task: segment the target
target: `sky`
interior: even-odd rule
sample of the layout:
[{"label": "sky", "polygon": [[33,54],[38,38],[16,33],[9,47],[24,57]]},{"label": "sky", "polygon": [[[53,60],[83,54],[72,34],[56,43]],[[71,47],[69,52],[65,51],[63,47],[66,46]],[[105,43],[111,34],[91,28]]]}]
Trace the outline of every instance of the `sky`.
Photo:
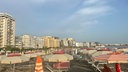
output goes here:
[{"label": "sky", "polygon": [[56,36],[62,38],[68,38],[72,37],[73,38],[77,41],[82,42],[92,42],[111,43],[128,43],[128,0],[1,0],[0,3],[0,12],[5,13],[12,15],[16,22],[16,35],[18,36],[26,34],[38,36]]}]

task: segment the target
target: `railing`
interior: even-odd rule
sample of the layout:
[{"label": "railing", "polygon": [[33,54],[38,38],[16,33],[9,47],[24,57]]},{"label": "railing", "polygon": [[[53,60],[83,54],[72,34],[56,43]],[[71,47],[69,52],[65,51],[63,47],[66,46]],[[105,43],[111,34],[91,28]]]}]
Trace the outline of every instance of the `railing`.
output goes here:
[{"label": "railing", "polygon": [[47,64],[46,67],[50,72],[54,72],[52,67],[51,66]]}]

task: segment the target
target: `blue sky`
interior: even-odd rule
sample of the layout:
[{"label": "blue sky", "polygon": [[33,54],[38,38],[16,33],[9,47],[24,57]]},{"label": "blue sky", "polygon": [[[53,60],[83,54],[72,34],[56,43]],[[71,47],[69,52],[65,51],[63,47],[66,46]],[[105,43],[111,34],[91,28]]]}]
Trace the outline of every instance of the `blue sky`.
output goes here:
[{"label": "blue sky", "polygon": [[63,38],[72,37],[78,41],[96,41],[104,43],[128,43],[128,13],[128,1],[126,0],[1,0],[0,3],[0,12],[4,12],[8,13],[12,15],[16,21],[16,35],[31,34],[29,35],[44,36],[49,35],[53,36],[57,36],[61,38]]}]

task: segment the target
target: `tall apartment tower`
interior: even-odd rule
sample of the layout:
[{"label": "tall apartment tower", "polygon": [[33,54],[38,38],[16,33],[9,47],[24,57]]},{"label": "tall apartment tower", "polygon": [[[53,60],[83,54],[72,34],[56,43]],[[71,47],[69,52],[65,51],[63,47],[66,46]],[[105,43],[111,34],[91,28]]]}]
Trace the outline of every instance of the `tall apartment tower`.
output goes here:
[{"label": "tall apartment tower", "polygon": [[14,46],[15,44],[15,21],[11,15],[4,13],[0,13],[0,48],[8,46]]}]

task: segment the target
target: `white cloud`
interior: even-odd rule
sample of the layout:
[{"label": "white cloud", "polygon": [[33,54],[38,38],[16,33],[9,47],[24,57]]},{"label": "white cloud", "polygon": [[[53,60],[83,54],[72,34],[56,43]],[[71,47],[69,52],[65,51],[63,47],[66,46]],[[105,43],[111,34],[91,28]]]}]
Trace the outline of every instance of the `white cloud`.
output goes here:
[{"label": "white cloud", "polygon": [[111,10],[111,7],[107,6],[101,6],[99,7],[86,7],[82,9],[81,9],[77,12],[78,14],[87,15],[94,15],[106,13],[107,11]]},{"label": "white cloud", "polygon": [[[102,3],[106,1],[103,0],[86,0],[83,2],[87,2],[85,3],[89,5],[82,5],[81,8],[77,9],[72,15],[70,15],[65,24],[66,24],[67,27],[67,25],[70,27],[65,28],[67,33],[74,33],[78,34],[76,33],[81,34],[83,31],[84,33],[86,29],[91,28],[95,26],[97,26],[97,24],[100,24],[100,21],[97,19],[101,18],[106,15],[110,12],[111,12],[112,8],[112,7],[105,3]],[[92,4],[94,5],[91,5]]]},{"label": "white cloud", "polygon": [[100,7],[96,6],[97,7],[93,6],[94,7],[91,6],[89,7],[85,7],[81,9],[80,9],[74,13],[74,14],[69,17],[67,21],[68,21],[68,24],[80,24],[78,25],[83,24],[87,25],[88,23],[88,25],[91,24],[96,24],[98,23],[93,21],[98,21],[97,18],[101,17],[107,14],[107,12],[108,14],[110,10],[111,12],[111,7],[107,6],[98,6]]}]

